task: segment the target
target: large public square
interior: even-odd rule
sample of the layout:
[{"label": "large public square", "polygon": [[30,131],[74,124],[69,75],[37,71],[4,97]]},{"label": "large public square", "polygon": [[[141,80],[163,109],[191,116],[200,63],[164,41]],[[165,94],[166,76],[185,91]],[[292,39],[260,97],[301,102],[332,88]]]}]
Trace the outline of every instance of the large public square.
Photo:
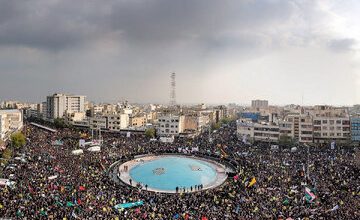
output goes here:
[{"label": "large public square", "polygon": [[[211,143],[207,131],[194,139],[179,138],[173,143],[162,143],[153,141],[141,134],[134,134],[129,137],[125,134],[103,133],[104,142],[100,152],[89,152],[85,150],[83,154],[75,155],[71,152],[79,147],[79,139],[86,133],[66,128],[53,133],[27,124],[25,130],[28,140],[26,145],[19,154],[24,154],[25,162],[15,160],[10,162],[11,167],[4,170],[3,176],[14,174],[15,187],[3,188],[0,192],[0,216],[24,219],[175,219],[336,219],[358,219],[360,207],[359,168],[356,164],[353,148],[339,148],[332,150],[327,147],[307,149],[299,147],[296,153],[285,147],[275,151],[271,150],[268,144],[252,146],[243,144],[236,136],[234,124],[228,125],[211,134]],[[132,168],[127,163],[135,160],[141,163],[146,163],[145,159],[157,157],[156,155],[175,155],[179,153],[179,148],[184,149],[197,148],[197,152],[182,152],[182,158],[215,158],[220,173],[225,174],[221,164],[236,163],[235,175],[230,176],[213,185],[213,181],[209,179],[209,186],[194,183],[193,191],[188,186],[184,191],[180,182],[178,192],[176,192],[173,185],[170,193],[153,190],[150,185],[138,184],[135,177],[131,185],[127,180],[117,181],[118,175],[108,168],[119,161],[118,172],[124,169],[124,165],[128,166],[126,171],[131,173]],[[168,167],[155,165],[150,167],[147,175],[161,176],[168,171]],[[185,165],[189,172],[198,173],[197,169],[206,169],[192,160],[191,166]],[[316,198],[310,201],[306,198],[305,187],[308,187]],[[130,208],[114,208],[121,204],[137,204]],[[61,140],[64,145],[54,145],[56,140]],[[200,159],[196,161],[209,166],[204,159]],[[211,167],[209,175],[218,168]],[[218,151],[221,145],[223,151]],[[173,160],[172,156],[166,156]]]}]

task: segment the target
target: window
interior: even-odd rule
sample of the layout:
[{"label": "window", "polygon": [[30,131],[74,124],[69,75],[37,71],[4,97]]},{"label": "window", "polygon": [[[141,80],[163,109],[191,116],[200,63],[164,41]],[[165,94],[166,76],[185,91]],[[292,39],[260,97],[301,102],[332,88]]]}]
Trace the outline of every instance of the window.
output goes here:
[{"label": "window", "polygon": [[327,120],[322,120],[323,125],[324,124],[327,124]]}]

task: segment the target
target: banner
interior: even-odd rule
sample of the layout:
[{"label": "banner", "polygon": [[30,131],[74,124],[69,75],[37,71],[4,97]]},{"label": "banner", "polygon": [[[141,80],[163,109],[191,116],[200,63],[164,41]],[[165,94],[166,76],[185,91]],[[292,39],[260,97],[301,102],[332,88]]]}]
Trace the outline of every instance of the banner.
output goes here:
[{"label": "banner", "polygon": [[145,203],[142,201],[137,201],[139,202],[128,203],[118,204],[113,207],[116,209],[122,209],[135,207],[140,206],[141,206]]},{"label": "banner", "polygon": [[79,142],[79,147],[85,147],[85,139],[80,139]]},{"label": "banner", "polygon": [[336,146],[336,142],[334,141],[332,141],[331,144],[331,150],[334,150]]},{"label": "banner", "polygon": [[316,199],[316,196],[315,195],[310,188],[306,187],[305,188],[305,196],[306,202],[311,203]]}]

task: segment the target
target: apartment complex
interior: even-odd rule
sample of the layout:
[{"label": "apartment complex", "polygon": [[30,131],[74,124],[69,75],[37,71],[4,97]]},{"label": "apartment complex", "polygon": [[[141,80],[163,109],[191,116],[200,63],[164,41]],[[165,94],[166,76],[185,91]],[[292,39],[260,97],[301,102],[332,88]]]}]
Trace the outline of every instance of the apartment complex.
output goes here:
[{"label": "apartment complex", "polygon": [[351,123],[351,140],[354,141],[360,141],[360,117],[351,117],[350,121]]},{"label": "apartment complex", "polygon": [[146,115],[131,115],[129,118],[129,126],[134,128],[138,128],[145,127],[146,123],[147,123],[147,119]]},{"label": "apartment complex", "polygon": [[277,124],[271,123],[255,123],[249,120],[238,120],[237,125],[237,132],[239,136],[242,140],[251,141],[272,142],[276,142],[279,140],[280,130],[279,126]]},{"label": "apartment complex", "polygon": [[14,132],[20,130],[23,126],[23,119],[22,110],[12,109],[10,110],[0,110],[0,139],[6,139]]},{"label": "apartment complex", "polygon": [[350,133],[351,135],[350,126],[350,120],[348,112],[346,108],[337,108],[329,106],[317,106],[312,110],[313,120],[313,133],[314,143],[326,143],[330,140],[341,141],[345,141],[350,140]]},{"label": "apartment complex", "polygon": [[129,124],[129,116],[126,114],[108,114],[110,115],[105,115],[97,116],[89,118],[89,125],[90,129],[100,130],[115,131],[119,131],[123,129],[128,128]]},{"label": "apartment complex", "polygon": [[54,94],[50,96],[47,96],[47,103],[46,101],[47,110],[46,114],[47,118],[51,120],[64,117],[66,114],[80,112],[85,112],[85,96],[77,95],[76,95]]},{"label": "apartment complex", "polygon": [[184,130],[184,116],[166,115],[165,116],[161,116],[158,118],[158,122],[157,133],[159,136],[176,136],[183,132]]},{"label": "apartment complex", "polygon": [[268,101],[266,100],[252,100],[251,102],[251,106],[253,109],[258,108],[267,108],[268,106]]},{"label": "apartment complex", "polygon": [[[247,123],[245,125],[243,121],[239,120],[237,125],[238,135],[242,138],[245,134],[250,139],[257,141],[268,141],[277,142],[281,136],[287,136],[300,143],[328,143],[332,141],[341,142],[345,142],[350,141],[351,133],[351,127],[349,115],[346,108],[340,108],[329,106],[316,106],[314,107],[302,108],[290,111],[283,115],[281,120],[273,120],[268,123],[265,123],[252,119],[252,124]],[[354,119],[353,129],[358,129],[357,123]]]}]

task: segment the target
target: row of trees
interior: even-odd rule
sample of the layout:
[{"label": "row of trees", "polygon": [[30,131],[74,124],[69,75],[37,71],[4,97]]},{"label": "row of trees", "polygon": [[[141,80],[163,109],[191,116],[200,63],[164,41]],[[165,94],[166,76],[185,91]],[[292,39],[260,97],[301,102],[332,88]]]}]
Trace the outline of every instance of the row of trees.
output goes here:
[{"label": "row of trees", "polygon": [[235,119],[228,117],[225,118],[221,119],[220,121],[216,123],[212,123],[211,126],[211,130],[216,130],[220,129],[221,126],[225,124],[228,124]]},{"label": "row of trees", "polygon": [[[13,134],[12,134],[10,138],[11,142],[10,143],[6,149],[2,151],[2,163],[5,164],[6,164],[9,159],[13,156],[14,149],[19,149],[25,145],[26,143],[26,139],[25,135],[21,132],[17,132]],[[5,141],[0,140],[1,141],[0,145],[5,145],[7,144],[3,142]]]}]

